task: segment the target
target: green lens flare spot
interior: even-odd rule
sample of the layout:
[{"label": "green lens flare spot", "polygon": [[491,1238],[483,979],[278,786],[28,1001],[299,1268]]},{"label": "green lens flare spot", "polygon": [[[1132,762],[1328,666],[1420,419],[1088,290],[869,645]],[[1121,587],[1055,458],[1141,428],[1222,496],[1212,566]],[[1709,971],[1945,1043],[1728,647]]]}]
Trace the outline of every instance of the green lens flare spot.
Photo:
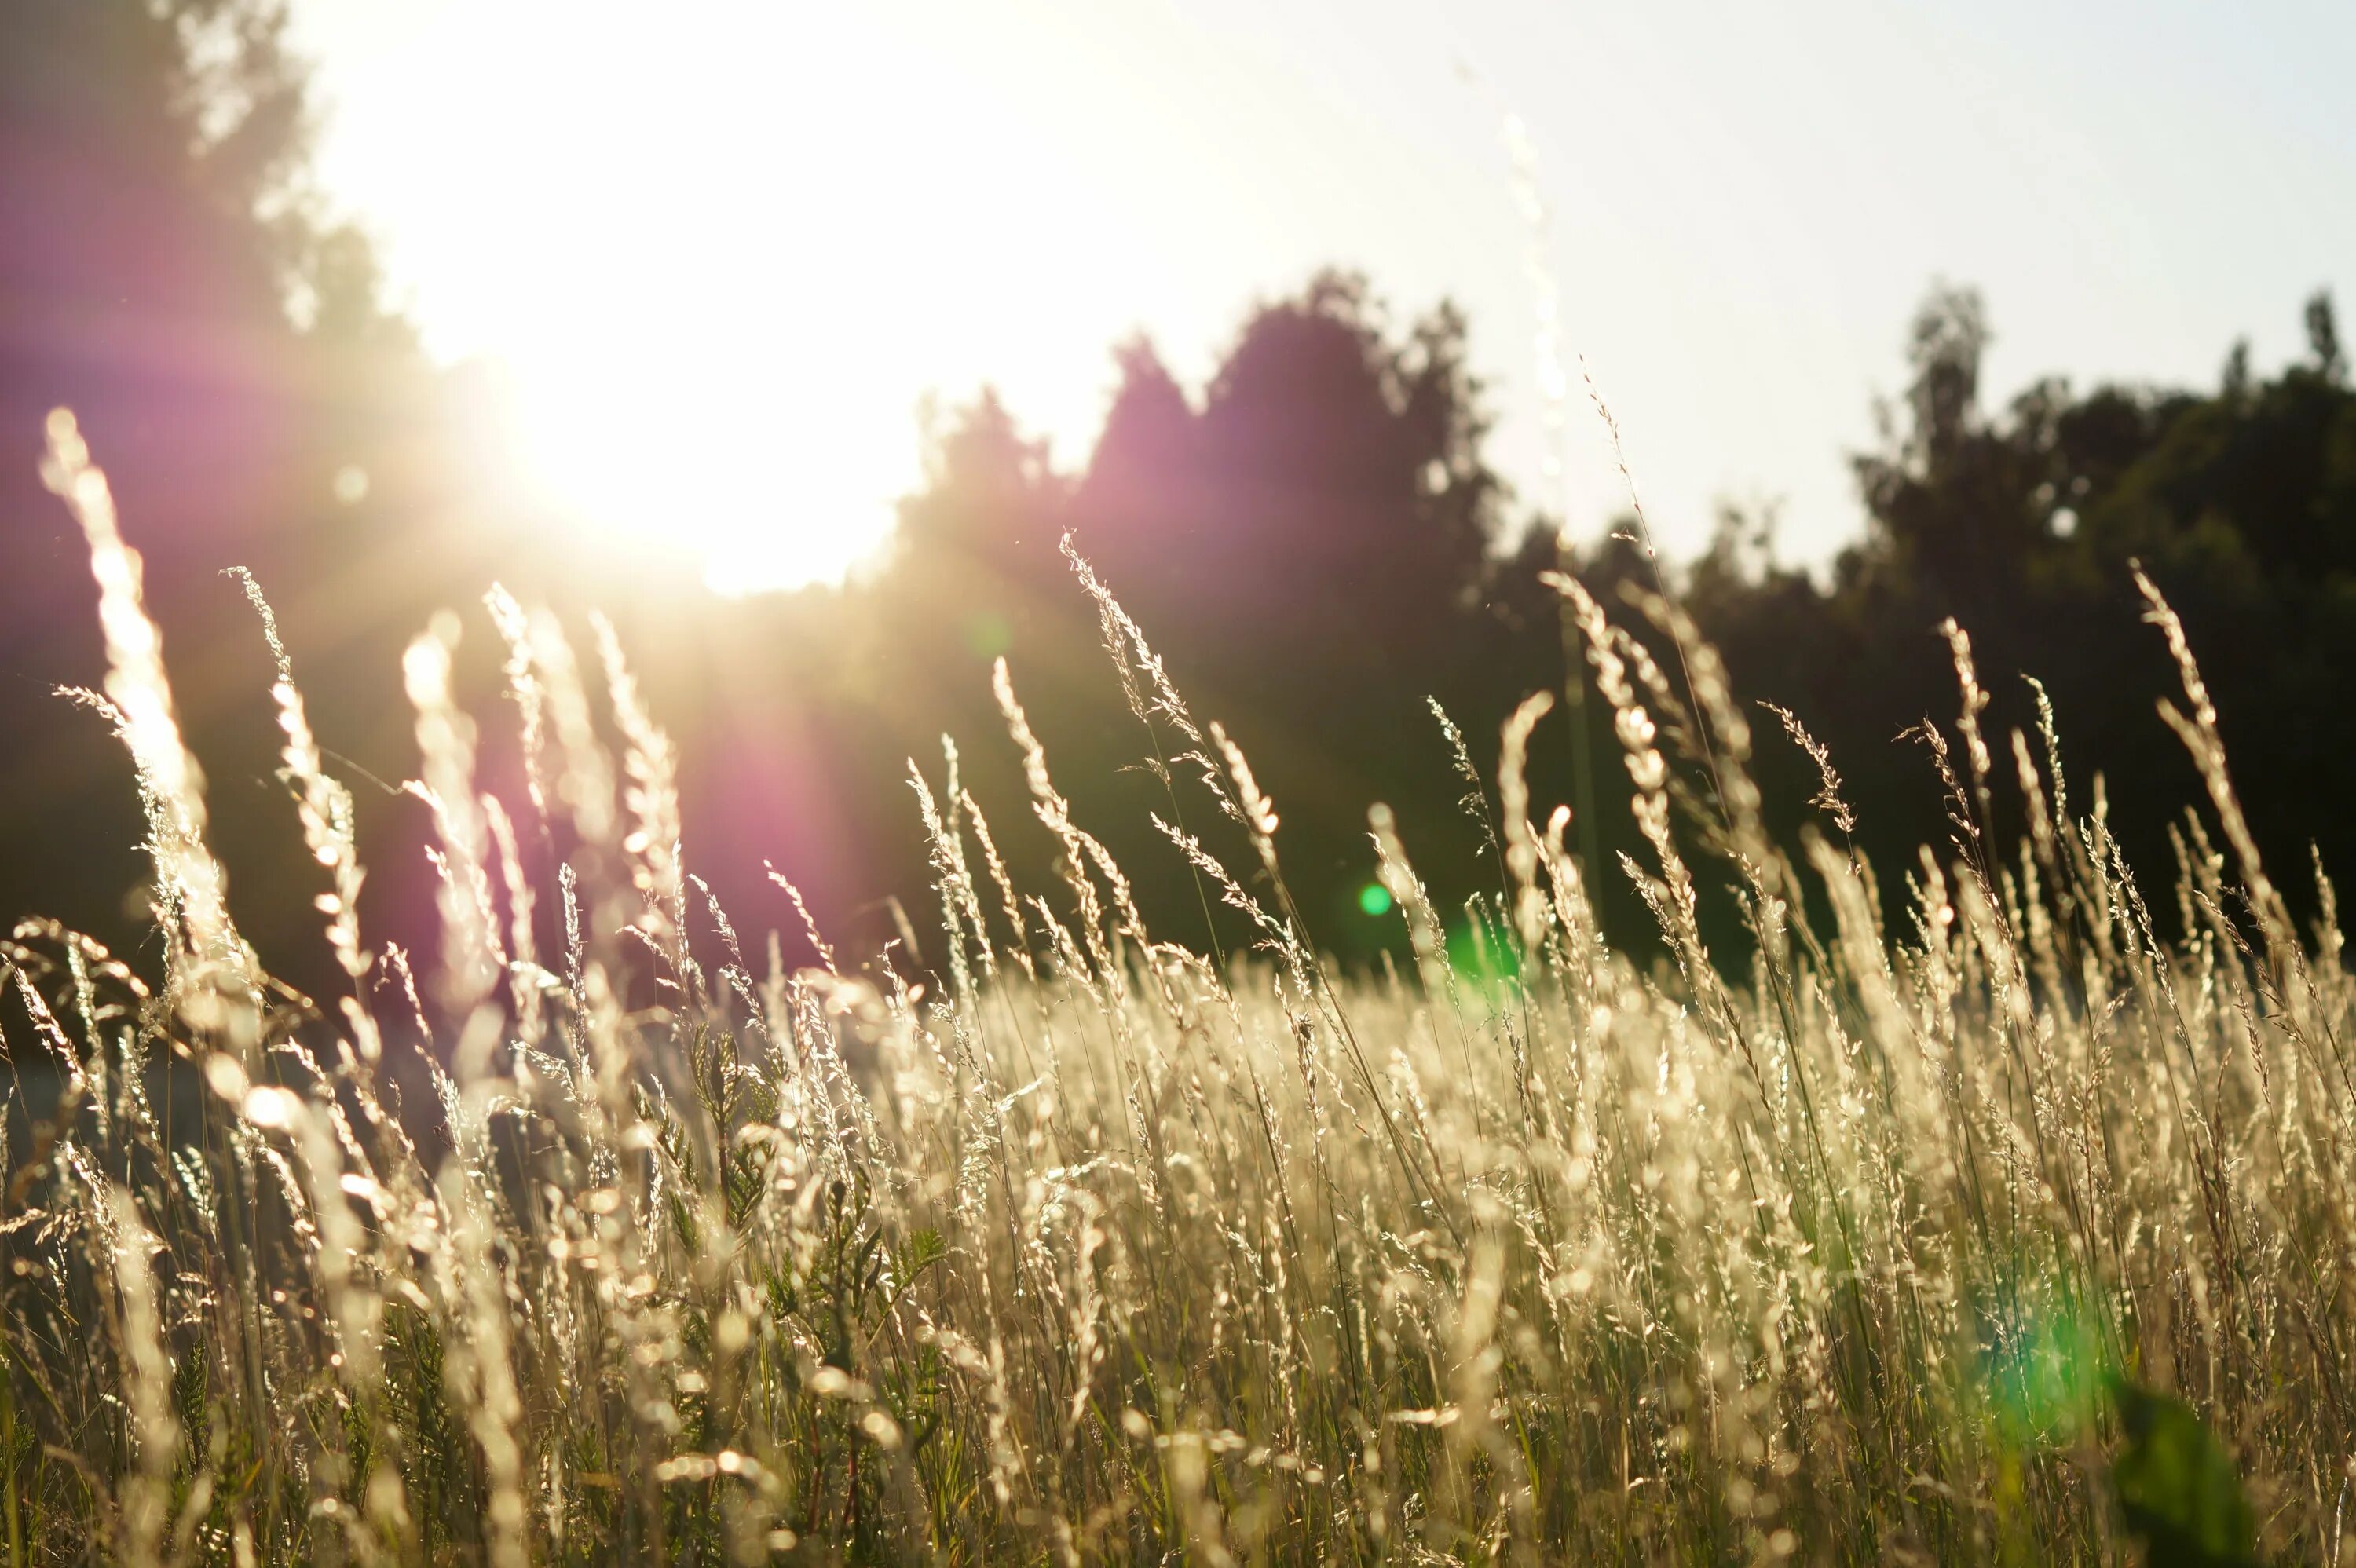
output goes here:
[{"label": "green lens flare spot", "polygon": [[1371,917],[1380,917],[1389,912],[1393,906],[1392,895],[1378,882],[1369,882],[1360,890],[1357,900],[1358,905],[1364,913]]},{"label": "green lens flare spot", "polygon": [[2108,1369],[2104,1347],[2093,1326],[2066,1306],[2049,1306],[2041,1312],[2032,1304],[1981,1352],[1981,1376],[1998,1435],[2016,1447],[2035,1447],[2072,1442],[2093,1422]]},{"label": "green lens flare spot", "polygon": [[1503,946],[1480,926],[1462,922],[1448,929],[1445,937],[1445,951],[1448,964],[1460,985],[1485,991],[1518,976],[1519,962],[1512,950]]}]

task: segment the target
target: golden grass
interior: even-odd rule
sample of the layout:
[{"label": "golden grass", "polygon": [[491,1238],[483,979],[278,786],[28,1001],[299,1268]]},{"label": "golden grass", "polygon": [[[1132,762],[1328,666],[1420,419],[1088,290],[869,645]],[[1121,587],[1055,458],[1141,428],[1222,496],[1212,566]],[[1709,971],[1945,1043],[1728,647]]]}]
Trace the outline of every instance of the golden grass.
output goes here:
[{"label": "golden grass", "polygon": [[[322,1008],[289,1008],[236,939],[132,556],[70,424],[58,424],[50,471],[91,533],[112,660],[105,694],[147,795],[166,970],[152,983],[74,934],[29,922],[0,953],[34,1032],[11,1059],[53,1058],[62,1097],[8,1167],[0,1445],[9,1562],[1204,1561],[2122,1562],[2140,1496],[2112,1463],[2160,1391],[2201,1413],[2244,1477],[2269,1552],[2338,1557],[2351,1444],[2351,1008],[2335,912],[2302,941],[2242,823],[2191,651],[2149,584],[2192,714],[2169,713],[2199,763],[2230,857],[2188,816],[2167,940],[2094,806],[2073,816],[2050,727],[1998,780],[1965,638],[1956,630],[1962,771],[1935,727],[1955,839],[1911,869],[1891,925],[1870,867],[1822,837],[1770,844],[1745,768],[1752,738],[1715,658],[1667,603],[1649,607],[1683,645],[1694,712],[1604,606],[1560,578],[1619,734],[1651,863],[1627,865],[1660,921],[1668,960],[1643,966],[1599,935],[1580,867],[1522,775],[1535,699],[1500,738],[1498,890],[1468,907],[1483,964],[1462,964],[1408,856],[1415,827],[1373,807],[1374,852],[1412,943],[1408,971],[1346,977],[1321,955],[1283,884],[1281,817],[1231,738],[1187,708],[1135,624],[1076,560],[1170,793],[1165,831],[1205,889],[1252,923],[1252,954],[1209,957],[1146,931],[1121,869],[1069,810],[1001,666],[997,690],[1043,822],[1063,845],[1062,887],[1019,889],[957,775],[916,774],[944,910],[938,991],[900,954],[756,970],[680,855],[673,758],[606,627],[597,633],[617,764],[559,626],[495,594],[530,761],[528,801],[481,795],[440,635],[420,638],[405,665],[443,876],[443,948],[425,980],[359,930],[349,796],[324,771],[284,651],[276,690],[289,781],[322,883],[254,895],[316,900],[350,993]],[[558,825],[580,848],[552,889],[523,876],[512,821]],[[438,1100],[430,1132],[388,1106],[386,1057],[418,1050]],[[1751,933],[1743,965],[1708,952],[1696,907],[1723,880]],[[203,1085],[201,1126],[166,1129],[166,1064]],[[2023,795],[2024,841],[1999,845],[1988,821],[1999,788]],[[539,957],[534,904],[561,913],[562,950]],[[1680,819],[1678,766],[1708,784]]]}]

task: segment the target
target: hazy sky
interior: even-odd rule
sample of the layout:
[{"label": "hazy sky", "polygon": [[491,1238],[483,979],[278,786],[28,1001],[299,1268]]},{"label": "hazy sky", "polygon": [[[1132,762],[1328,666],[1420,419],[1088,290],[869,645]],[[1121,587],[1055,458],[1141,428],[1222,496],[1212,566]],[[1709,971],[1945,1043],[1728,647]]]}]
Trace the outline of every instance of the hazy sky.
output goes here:
[{"label": "hazy sky", "polygon": [[[1899,387],[1906,318],[1934,276],[1981,286],[1997,332],[1989,389],[2006,396],[2036,374],[2208,383],[2240,334],[2267,367],[2298,352],[2301,301],[2333,283],[2356,309],[2356,5],[2278,3],[1701,4],[1695,0],[1543,5],[1489,0],[891,0],[863,7],[675,0],[659,8],[546,0],[295,0],[296,37],[321,66],[327,187],[383,243],[397,289],[439,356],[505,362],[543,480],[604,526],[662,531],[707,550],[715,583],[743,589],[837,574],[875,542],[917,472],[919,398],[966,399],[987,379],[1068,466],[1084,460],[1112,386],[1111,344],[1141,328],[1197,384],[1253,300],[1293,288],[1323,262],[1364,268],[1402,316],[1451,295],[1466,306],[1500,419],[1493,453],[1528,501],[1555,506],[1537,369],[1530,233],[1499,126],[1508,107],[1525,121],[1550,221],[1564,337],[1609,399],[1663,546],[1698,546],[1719,496],[1784,500],[1783,553],[1820,560],[1859,527],[1843,454],[1871,439],[1871,396]],[[1570,410],[1563,489],[1581,531],[1598,527],[1624,495],[1584,395]]]}]

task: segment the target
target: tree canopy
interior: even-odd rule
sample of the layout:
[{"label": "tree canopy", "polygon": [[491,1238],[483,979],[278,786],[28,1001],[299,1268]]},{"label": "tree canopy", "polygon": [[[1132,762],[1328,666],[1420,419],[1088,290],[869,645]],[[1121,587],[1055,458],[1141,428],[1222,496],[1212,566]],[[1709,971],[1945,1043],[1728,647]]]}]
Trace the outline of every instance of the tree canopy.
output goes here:
[{"label": "tree canopy", "polygon": [[[311,99],[277,6],[256,0],[0,0],[0,562],[19,591],[0,637],[0,903],[125,933],[138,807],[110,737],[51,688],[93,681],[101,662],[80,540],[33,477],[43,414],[70,403],[113,476],[166,634],[188,727],[211,775],[232,881],[305,874],[274,773],[267,653],[226,567],[253,566],[276,602],[330,754],[362,784],[377,930],[409,935],[431,902],[415,804],[367,790],[413,769],[398,649],[441,605],[471,606],[495,578],[568,611],[606,603],[685,761],[687,853],[748,926],[779,923],[764,861],[793,873],[852,951],[872,953],[931,881],[905,768],[946,781],[945,734],[1010,859],[1050,859],[991,686],[1002,657],[1076,816],[1114,851],[1157,925],[1236,938],[1150,816],[1213,837],[1228,830],[1188,788],[1171,725],[1131,708],[1065,543],[1119,596],[1200,716],[1222,720],[1280,807],[1288,877],[1317,940],[1363,956],[1402,935],[1357,900],[1372,871],[1365,807],[1387,801],[1419,860],[1482,868],[1497,829],[1435,706],[1484,773],[1504,716],[1537,688],[1567,699],[1534,741],[1538,805],[1571,801],[1610,920],[1642,925],[1612,853],[1633,844],[1612,734],[1540,571],[1568,564],[1602,595],[1672,585],[1726,656],[1742,698],[1786,706],[1830,748],[1858,810],[1858,842],[1894,874],[1946,836],[1928,758],[1901,733],[1958,705],[1940,621],[1953,615],[1973,635],[1995,734],[2036,728],[2034,674],[2057,712],[2080,806],[2104,773],[2106,809],[2132,852],[2162,856],[2190,770],[2153,707],[2169,675],[2128,582],[2140,560],[2178,604],[2210,675],[2252,818],[2287,884],[2315,833],[2327,867],[2349,863],[2356,830],[2312,805],[2356,782],[2356,741],[2337,723],[2356,670],[2356,408],[2329,298],[2306,305],[2307,355],[2266,376],[2235,346],[2213,389],[2039,383],[1992,409],[1982,379],[1992,313],[1970,290],[1934,287],[1902,341],[1910,379],[1854,467],[1869,528],[1823,572],[1776,560],[1771,516],[1730,514],[1706,557],[1667,567],[1600,527],[1574,549],[1521,509],[1485,456],[1488,409],[1454,308],[1395,318],[1364,277],[1327,272],[1249,310],[1204,386],[1183,386],[1146,340],[1121,345],[1102,435],[1083,463],[1061,467],[994,393],[940,416],[886,562],[850,585],[729,603],[558,535],[480,460],[489,418],[477,380],[428,367],[381,293],[365,237],[329,219],[306,175]],[[1770,826],[1796,827],[1818,787],[1812,765],[1762,731]],[[461,677],[495,683],[497,649],[477,610]],[[513,784],[513,738],[483,736],[487,784]],[[1433,889],[1457,909],[1472,886]]]}]

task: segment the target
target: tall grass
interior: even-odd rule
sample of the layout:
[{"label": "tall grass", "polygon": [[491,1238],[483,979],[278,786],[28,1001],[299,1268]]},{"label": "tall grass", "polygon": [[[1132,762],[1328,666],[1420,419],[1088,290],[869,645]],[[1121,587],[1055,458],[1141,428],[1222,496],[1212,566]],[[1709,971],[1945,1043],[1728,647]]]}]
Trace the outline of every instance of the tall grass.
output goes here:
[{"label": "tall grass", "polygon": [[[437,955],[372,946],[360,926],[350,798],[323,768],[284,649],[275,688],[289,787],[321,880],[244,897],[316,900],[348,994],[309,1006],[273,986],[236,933],[133,556],[69,421],[55,422],[50,475],[91,534],[112,662],[103,696],[146,792],[165,969],[144,977],[81,936],[27,922],[5,948],[5,976],[33,1026],[11,1062],[53,1061],[59,1099],[7,1159],[0,1433],[8,1562],[1144,1561],[2122,1562],[2141,1549],[2343,1558],[2351,1411],[2351,987],[2334,912],[2303,940],[2242,821],[2193,656],[2158,592],[2144,588],[2186,691],[2179,714],[2224,846],[2187,815],[2167,936],[2104,822],[2064,781],[2054,731],[1993,739],[1964,632],[1955,721],[1923,730],[1951,806],[1953,842],[1879,874],[1834,835],[1771,843],[1747,770],[1755,739],[1716,658],[1668,604],[1637,605],[1681,639],[1688,678],[1676,683],[1576,581],[1557,579],[1615,723],[1647,860],[1581,867],[1522,774],[1542,698],[1515,714],[1478,809],[1496,823],[1496,889],[1458,912],[1436,909],[1410,857],[1416,826],[1371,808],[1371,848],[1410,938],[1410,964],[1349,976],[1323,956],[1284,883],[1282,821],[1233,738],[1187,706],[1135,624],[1075,560],[1164,780],[1173,853],[1256,933],[1249,954],[1207,955],[1145,927],[1122,869],[1069,807],[1002,664],[997,689],[1032,809],[1062,848],[1058,886],[1018,887],[949,752],[914,777],[943,910],[924,969],[904,950],[757,965],[680,856],[672,752],[601,625],[604,724],[560,624],[494,594],[528,759],[526,800],[483,795],[440,630],[405,661],[442,884]],[[1631,875],[1659,921],[1665,958],[1640,963],[1599,933],[1587,879]],[[1740,959],[1708,950],[1699,901],[1727,884],[1750,931]],[[554,886],[530,884],[515,824],[573,847]],[[413,1051],[436,1104],[397,1115],[390,1059]],[[1785,720],[1822,768],[1828,821],[1851,820],[1830,761]],[[174,1083],[201,1083],[196,1125],[168,1125]],[[2018,795],[2019,843],[1995,833],[1997,795]]]}]

